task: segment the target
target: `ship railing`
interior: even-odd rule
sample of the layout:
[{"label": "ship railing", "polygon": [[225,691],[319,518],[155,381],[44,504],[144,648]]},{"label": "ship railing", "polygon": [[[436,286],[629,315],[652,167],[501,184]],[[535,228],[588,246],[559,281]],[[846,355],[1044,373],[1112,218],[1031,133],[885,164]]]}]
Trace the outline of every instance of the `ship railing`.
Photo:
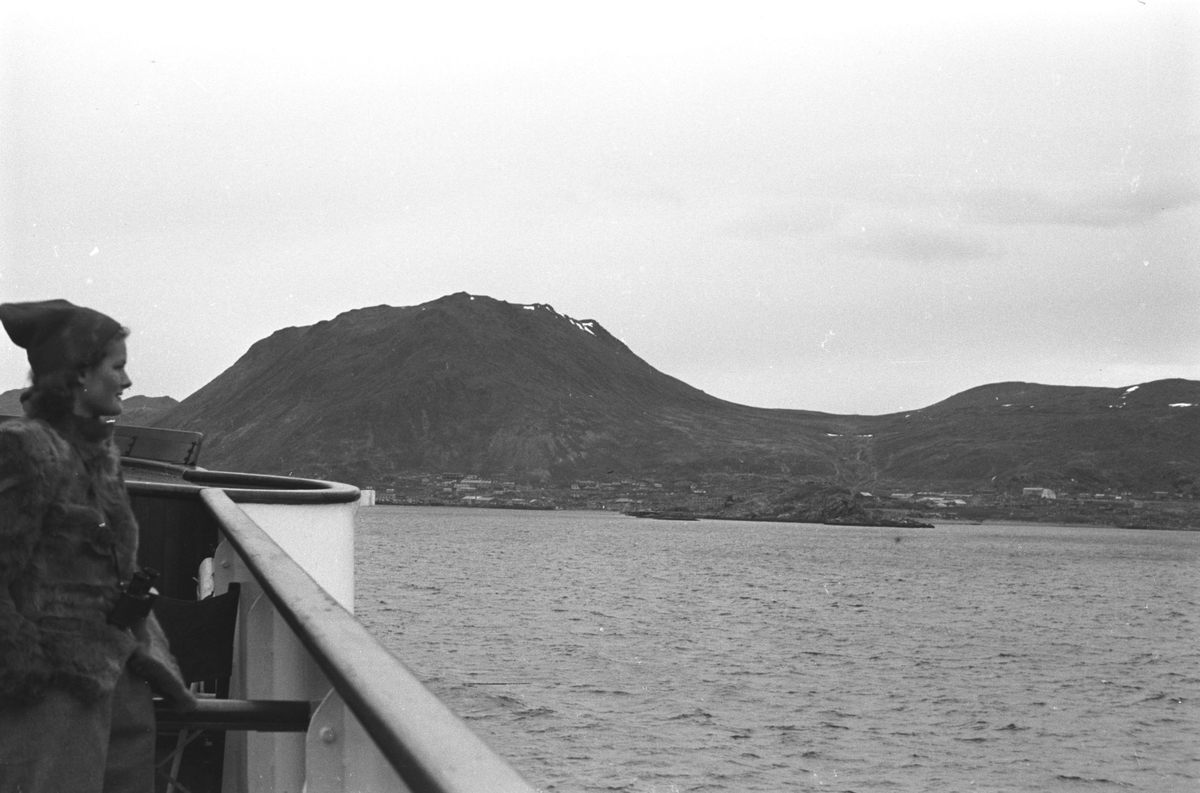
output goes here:
[{"label": "ship railing", "polygon": [[[314,706],[306,733],[227,731],[221,790],[262,792],[407,791],[414,793],[463,793],[483,791],[530,793],[535,789],[468,727],[353,616],[353,529],[359,491],[349,486],[315,480],[217,472],[126,459],[126,475],[136,511],[143,528],[146,554],[168,568],[193,555],[195,527],[204,523],[213,528],[212,585],[218,595],[236,581],[241,588],[233,675],[229,689],[231,699],[307,701]],[[171,524],[182,534],[173,541]]]}]

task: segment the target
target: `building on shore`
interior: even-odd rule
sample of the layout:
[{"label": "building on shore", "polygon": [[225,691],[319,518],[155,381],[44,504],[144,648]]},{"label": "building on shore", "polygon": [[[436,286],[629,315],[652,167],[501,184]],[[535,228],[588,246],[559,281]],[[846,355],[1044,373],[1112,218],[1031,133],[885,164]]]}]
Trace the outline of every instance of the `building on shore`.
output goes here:
[{"label": "building on shore", "polygon": [[1032,498],[1052,500],[1057,500],[1056,492],[1048,488],[1034,487],[1025,487],[1022,491],[1022,498]]}]

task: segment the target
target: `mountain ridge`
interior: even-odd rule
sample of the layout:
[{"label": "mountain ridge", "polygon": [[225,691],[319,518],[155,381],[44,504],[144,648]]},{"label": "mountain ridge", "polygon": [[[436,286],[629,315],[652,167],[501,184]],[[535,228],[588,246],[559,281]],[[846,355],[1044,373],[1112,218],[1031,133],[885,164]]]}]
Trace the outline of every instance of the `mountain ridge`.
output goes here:
[{"label": "mountain ridge", "polygon": [[[151,425],[179,403],[169,396],[153,397],[142,395],[133,395],[122,400],[123,411],[116,423],[124,425]],[[25,414],[19,397],[27,388],[19,388],[0,392],[0,415],[20,416]]]},{"label": "mountain ridge", "polygon": [[[640,468],[640,457],[667,464],[693,456],[695,416],[720,408],[758,411],[727,403],[652,368],[594,320],[574,320],[543,304],[517,305],[460,292],[417,307],[357,309],[305,328],[287,328],[255,343],[234,366],[186,400],[160,423],[164,426],[205,427],[207,452],[230,464],[292,468],[298,458],[306,465],[321,465],[329,449],[310,455],[302,448],[299,427],[321,426],[324,433],[339,432],[343,440],[358,438],[379,467],[394,470],[456,468],[517,471],[545,479],[554,467],[576,468],[586,458],[586,468]],[[222,453],[223,447],[269,423],[275,425],[274,438],[259,438],[267,454]],[[321,360],[321,378],[296,377],[312,360]],[[353,384],[336,392],[330,384]]]}]

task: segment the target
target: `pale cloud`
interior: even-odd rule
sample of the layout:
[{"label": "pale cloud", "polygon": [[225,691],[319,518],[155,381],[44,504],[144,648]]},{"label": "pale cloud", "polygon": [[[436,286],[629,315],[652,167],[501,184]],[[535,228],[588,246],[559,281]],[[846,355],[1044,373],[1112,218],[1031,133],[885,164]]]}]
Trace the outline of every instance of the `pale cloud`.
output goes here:
[{"label": "pale cloud", "polygon": [[1104,189],[1046,189],[1010,187],[1003,186],[966,191],[960,197],[964,218],[983,223],[1007,225],[1063,225],[1100,227],[1104,228],[1142,224],[1162,213],[1200,203],[1200,188],[1194,180],[1179,178],[1156,182],[1136,176],[1109,180],[1115,183]]},{"label": "pale cloud", "polygon": [[1174,173],[1146,171],[1075,176],[1041,175],[1008,178],[990,174],[985,185],[981,177],[874,161],[845,164],[832,171],[833,178],[813,178],[806,188],[811,194],[786,201],[770,200],[724,224],[724,233],[753,240],[827,238],[838,248],[871,256],[907,261],[962,261],[980,258],[996,252],[996,245],[988,242],[987,227],[1056,226],[1108,229],[1143,225],[1165,213],[1200,205],[1200,178],[1195,178],[1189,157],[1179,156]]},{"label": "pale cloud", "polygon": [[835,227],[844,213],[844,209],[831,199],[811,199],[786,203],[770,204],[745,213],[727,224],[724,229],[730,235],[752,239],[767,239],[775,237],[805,237]]},{"label": "pale cloud", "polygon": [[989,243],[981,237],[955,230],[941,230],[915,225],[893,225],[884,224],[877,226],[864,226],[855,234],[843,235],[836,238],[837,244],[846,249],[874,257],[918,263],[964,261],[986,257],[990,251]]},{"label": "pale cloud", "polygon": [[[964,261],[986,257],[993,247],[984,236],[966,228],[961,223],[945,220],[945,213],[923,207],[915,209],[894,204],[815,198],[783,204],[772,204],[744,214],[725,226],[725,231],[733,236],[754,240],[812,238],[836,250],[854,253],[873,258],[918,263]],[[869,189],[863,192],[877,195],[877,191]]]}]

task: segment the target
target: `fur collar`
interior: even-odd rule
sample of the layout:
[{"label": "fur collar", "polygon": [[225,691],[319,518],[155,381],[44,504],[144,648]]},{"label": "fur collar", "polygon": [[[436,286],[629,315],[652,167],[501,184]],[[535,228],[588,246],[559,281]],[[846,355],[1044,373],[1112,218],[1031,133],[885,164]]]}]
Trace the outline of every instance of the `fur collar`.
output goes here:
[{"label": "fur collar", "polygon": [[76,449],[87,464],[92,465],[98,460],[111,456],[112,440],[115,430],[115,420],[80,416],[72,413],[56,417],[42,415],[35,409],[31,410],[32,402],[25,402],[26,412],[28,417],[42,422],[49,426]]},{"label": "fur collar", "polygon": [[115,422],[99,418],[84,417],[73,414],[69,414],[61,420],[49,423],[61,434],[77,446],[90,446],[105,445],[113,437],[115,429]]}]

